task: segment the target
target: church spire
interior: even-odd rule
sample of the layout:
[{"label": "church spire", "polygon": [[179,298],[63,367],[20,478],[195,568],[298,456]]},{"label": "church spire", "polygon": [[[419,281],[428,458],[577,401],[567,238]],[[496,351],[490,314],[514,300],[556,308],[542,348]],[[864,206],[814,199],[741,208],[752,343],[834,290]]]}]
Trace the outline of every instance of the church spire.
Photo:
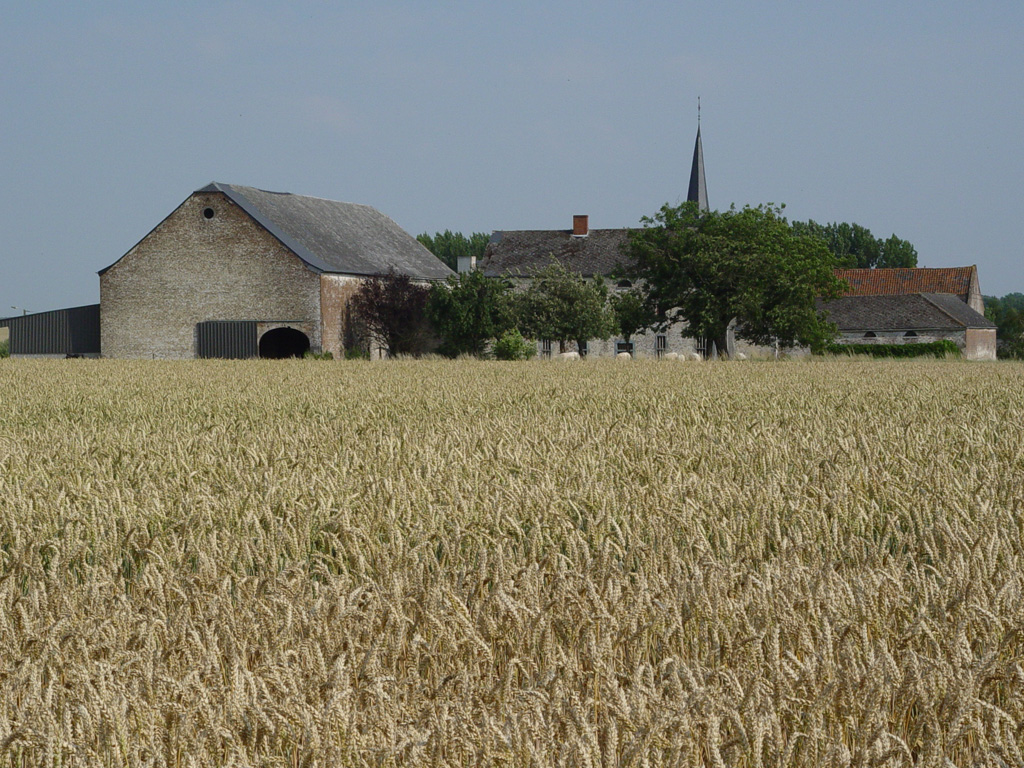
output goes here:
[{"label": "church spire", "polygon": [[687,201],[697,202],[699,210],[703,212],[709,210],[707,195],[704,164],[700,130],[700,105],[698,97],[698,126],[693,156]]}]

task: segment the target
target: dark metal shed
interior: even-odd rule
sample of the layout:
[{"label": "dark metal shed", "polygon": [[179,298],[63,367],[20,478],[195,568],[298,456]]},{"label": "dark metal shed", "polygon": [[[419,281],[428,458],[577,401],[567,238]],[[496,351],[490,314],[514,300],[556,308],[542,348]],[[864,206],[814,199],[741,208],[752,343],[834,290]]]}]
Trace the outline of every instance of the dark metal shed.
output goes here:
[{"label": "dark metal shed", "polygon": [[9,351],[12,356],[100,356],[100,304],[61,309],[8,318],[3,322],[9,328]]},{"label": "dark metal shed", "polygon": [[258,357],[257,326],[256,321],[207,321],[196,324],[196,355],[200,358],[245,359]]}]

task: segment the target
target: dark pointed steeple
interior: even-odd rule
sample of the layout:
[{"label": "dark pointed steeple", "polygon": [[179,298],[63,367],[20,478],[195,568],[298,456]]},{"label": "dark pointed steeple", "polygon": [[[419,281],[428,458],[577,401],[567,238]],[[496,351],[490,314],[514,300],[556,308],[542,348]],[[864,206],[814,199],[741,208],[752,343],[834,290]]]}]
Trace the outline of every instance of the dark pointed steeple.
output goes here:
[{"label": "dark pointed steeple", "polygon": [[707,195],[704,164],[700,130],[700,107],[698,98],[698,127],[695,144],[687,200],[697,202],[700,211],[709,211]]}]

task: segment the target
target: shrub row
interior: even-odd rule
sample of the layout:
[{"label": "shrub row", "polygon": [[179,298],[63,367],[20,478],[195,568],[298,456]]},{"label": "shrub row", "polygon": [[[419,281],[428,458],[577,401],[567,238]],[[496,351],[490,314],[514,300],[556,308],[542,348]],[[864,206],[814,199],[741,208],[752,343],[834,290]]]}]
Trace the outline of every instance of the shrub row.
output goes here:
[{"label": "shrub row", "polygon": [[825,346],[825,353],[836,355],[867,355],[876,357],[897,358],[932,357],[940,358],[950,355],[960,357],[960,350],[953,341],[946,339],[930,342],[891,344],[850,344],[832,343]]}]

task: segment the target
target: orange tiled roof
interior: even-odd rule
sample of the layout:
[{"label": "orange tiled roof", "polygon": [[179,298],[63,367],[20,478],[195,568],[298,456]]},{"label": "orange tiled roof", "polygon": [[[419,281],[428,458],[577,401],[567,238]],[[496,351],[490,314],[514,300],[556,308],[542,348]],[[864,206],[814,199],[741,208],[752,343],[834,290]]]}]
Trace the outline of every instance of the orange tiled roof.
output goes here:
[{"label": "orange tiled roof", "polygon": [[846,295],[858,296],[879,295],[897,295],[917,293],[951,293],[962,297],[966,300],[971,290],[971,279],[976,267],[971,266],[950,268],[887,268],[865,269],[835,269],[836,276],[850,284],[850,290]]}]

